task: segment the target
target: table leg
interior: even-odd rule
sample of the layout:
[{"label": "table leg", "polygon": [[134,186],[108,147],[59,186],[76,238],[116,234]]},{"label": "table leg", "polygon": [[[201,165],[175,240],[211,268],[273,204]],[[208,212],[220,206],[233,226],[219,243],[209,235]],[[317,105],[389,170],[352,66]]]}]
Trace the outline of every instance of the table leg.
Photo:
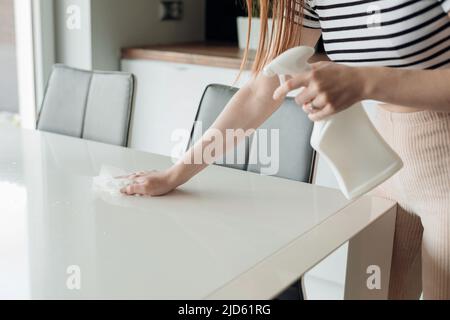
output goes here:
[{"label": "table leg", "polygon": [[350,240],[348,253],[346,282],[345,289],[345,300],[388,300],[388,293],[394,236],[397,207],[394,207],[381,218]]}]

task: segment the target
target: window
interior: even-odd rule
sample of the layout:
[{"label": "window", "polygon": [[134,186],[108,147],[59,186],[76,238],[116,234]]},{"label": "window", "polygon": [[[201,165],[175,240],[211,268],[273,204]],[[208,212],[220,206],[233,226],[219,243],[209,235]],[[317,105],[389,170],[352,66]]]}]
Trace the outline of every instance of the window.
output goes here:
[{"label": "window", "polygon": [[13,119],[13,114],[18,114],[18,101],[17,80],[16,57],[14,17],[14,0],[0,0],[0,70],[3,70],[0,73],[0,111],[2,119]]}]

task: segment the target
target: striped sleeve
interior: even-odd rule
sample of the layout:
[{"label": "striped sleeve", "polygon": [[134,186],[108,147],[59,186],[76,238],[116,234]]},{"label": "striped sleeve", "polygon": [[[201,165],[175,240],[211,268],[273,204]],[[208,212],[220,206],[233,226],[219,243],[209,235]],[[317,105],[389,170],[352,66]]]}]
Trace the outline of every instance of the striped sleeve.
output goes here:
[{"label": "striped sleeve", "polygon": [[444,11],[448,13],[450,12],[450,0],[438,0],[439,3],[440,1],[442,8],[443,6]]},{"label": "striped sleeve", "polygon": [[[302,11],[301,9],[301,5],[299,1],[297,11],[298,12],[297,21],[299,23],[303,20],[302,23],[303,26],[309,28],[316,29],[320,29],[321,27],[319,19],[319,17],[316,13],[312,8],[312,2],[314,1],[309,0],[305,0],[307,1],[304,1],[303,9]],[[303,19],[302,19],[300,15],[303,10]],[[449,1],[450,3],[450,0],[445,0]]]}]

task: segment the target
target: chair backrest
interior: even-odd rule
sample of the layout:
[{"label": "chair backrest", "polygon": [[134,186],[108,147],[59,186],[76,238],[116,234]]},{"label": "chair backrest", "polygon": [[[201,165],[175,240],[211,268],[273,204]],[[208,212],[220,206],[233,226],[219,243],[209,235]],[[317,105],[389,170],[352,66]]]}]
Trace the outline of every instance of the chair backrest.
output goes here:
[{"label": "chair backrest", "polygon": [[49,80],[36,128],[40,130],[121,146],[127,146],[133,103],[135,82],[133,75],[127,73],[111,72],[88,71],[71,68],[63,65],[55,65]]},{"label": "chair backrest", "polygon": [[[207,87],[204,93],[200,103],[191,135],[189,146],[190,147],[197,141],[198,141],[206,130],[210,128],[215,121],[222,112],[227,104],[238,90],[238,89],[228,86],[211,84]],[[242,170],[247,170],[249,154],[249,139],[246,139],[246,141],[235,148],[234,155],[235,155],[234,159],[225,159],[228,157],[225,157],[217,161],[217,164],[221,166]]]},{"label": "chair backrest", "polygon": [[315,159],[315,152],[310,142],[314,124],[309,119],[305,112],[298,106],[293,98],[287,98],[283,104],[257,131],[253,136],[250,151],[248,171],[258,173],[266,173],[272,175],[271,172],[278,172],[273,176],[307,183],[312,181],[312,177]]},{"label": "chair backrest", "polygon": [[[292,98],[287,98],[283,105],[264,123],[250,139],[238,147],[245,155],[246,163],[225,164],[229,167],[257,173],[269,173],[274,176],[304,182],[311,182],[315,153],[310,144],[310,140],[313,128],[313,124]],[[210,85],[206,89],[201,102],[192,133],[190,146],[211,126],[223,110],[225,106],[231,99],[238,89],[220,85]],[[277,169],[276,172],[268,172],[269,167]],[[269,159],[270,163],[265,162]]]}]

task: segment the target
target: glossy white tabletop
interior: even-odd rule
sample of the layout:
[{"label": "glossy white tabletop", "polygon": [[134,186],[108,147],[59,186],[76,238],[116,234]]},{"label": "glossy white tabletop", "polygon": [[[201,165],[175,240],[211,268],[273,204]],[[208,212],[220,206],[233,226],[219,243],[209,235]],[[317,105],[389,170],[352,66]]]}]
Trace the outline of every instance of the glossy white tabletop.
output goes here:
[{"label": "glossy white tabletop", "polygon": [[[98,174],[103,164],[133,171],[147,169],[164,169],[172,163],[168,158],[122,148],[56,135],[0,126],[0,298],[42,299],[115,298],[176,299],[202,299],[210,297],[258,265],[312,230],[318,231],[323,222],[340,214],[349,204],[338,191],[219,167],[211,167],[179,190],[168,196],[158,198],[110,197],[92,192],[92,178]],[[377,218],[391,204],[364,198],[367,212],[361,212],[359,229]],[[67,286],[69,266],[78,266],[81,272],[81,290],[70,290]],[[337,234],[321,237],[336,248],[348,239],[339,238]],[[299,257],[313,255],[315,247],[307,247]]]}]

